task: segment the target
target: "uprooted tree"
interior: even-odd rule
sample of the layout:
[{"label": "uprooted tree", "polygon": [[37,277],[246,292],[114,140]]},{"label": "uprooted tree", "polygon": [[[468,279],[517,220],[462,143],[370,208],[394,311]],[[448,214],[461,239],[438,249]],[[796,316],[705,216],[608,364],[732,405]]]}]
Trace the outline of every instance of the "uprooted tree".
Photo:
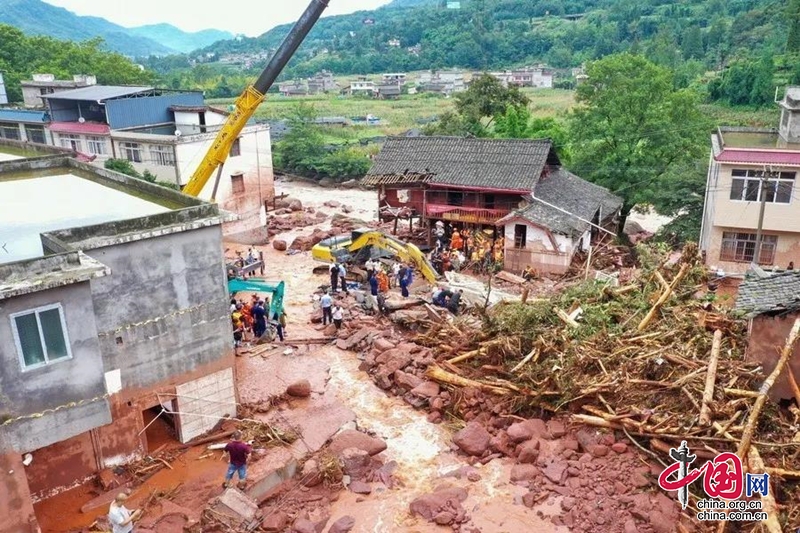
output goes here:
[{"label": "uprooted tree", "polygon": [[[695,164],[706,150],[705,135],[709,128],[698,107],[698,96],[690,90],[674,90],[673,75],[668,69],[655,65],[640,55],[618,54],[587,64],[588,81],[577,88],[576,97],[579,106],[572,114],[570,121],[573,159],[570,170],[583,177],[607,188],[623,198],[620,228],[621,233],[628,216],[636,206],[652,205],[659,213],[672,216],[680,215],[684,210],[673,201],[679,196],[693,203],[701,202],[704,183],[704,170]],[[685,197],[686,180],[699,195]]]}]

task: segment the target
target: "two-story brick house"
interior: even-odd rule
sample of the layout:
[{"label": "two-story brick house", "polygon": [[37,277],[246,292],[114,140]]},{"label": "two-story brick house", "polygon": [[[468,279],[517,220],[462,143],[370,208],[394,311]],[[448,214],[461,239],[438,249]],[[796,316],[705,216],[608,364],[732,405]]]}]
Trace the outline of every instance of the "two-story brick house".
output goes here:
[{"label": "two-story brick house", "polygon": [[[708,265],[729,274],[743,274],[754,261],[764,267],[786,268],[791,262],[800,266],[800,202],[796,185],[800,164],[800,87],[789,87],[783,99],[779,102],[782,112],[779,129],[727,128],[721,127],[711,136],[712,148],[705,198],[700,244]],[[760,250],[756,255],[757,237],[762,204],[763,208],[762,234]]]}]

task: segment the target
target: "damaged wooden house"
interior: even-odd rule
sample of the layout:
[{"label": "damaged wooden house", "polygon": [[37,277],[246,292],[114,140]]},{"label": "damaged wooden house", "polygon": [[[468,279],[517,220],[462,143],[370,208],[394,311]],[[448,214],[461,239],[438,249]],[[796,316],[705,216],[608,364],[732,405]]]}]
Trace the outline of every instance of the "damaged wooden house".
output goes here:
[{"label": "damaged wooden house", "polygon": [[505,237],[504,269],[518,274],[529,266],[541,273],[563,273],[568,269],[575,251],[587,249],[602,227],[614,230],[622,200],[603,188],[589,183],[564,169],[550,140],[487,139],[444,137],[389,138],[362,183],[378,187],[380,213],[382,220],[419,218],[430,232],[433,224],[439,220],[474,229],[497,228],[496,237]]},{"label": "damaged wooden house", "polygon": [[[764,374],[768,375],[775,367],[780,356],[781,348],[784,344],[795,320],[800,318],[800,271],[790,270],[779,272],[768,272],[755,267],[747,275],[743,283],[739,287],[735,310],[746,312],[749,319],[748,328],[748,343],[746,355],[747,359],[763,365]],[[795,398],[794,388],[790,382],[789,373],[800,379],[800,346],[795,346],[786,368],[789,372],[783,372],[770,390],[770,395],[774,401]]]}]

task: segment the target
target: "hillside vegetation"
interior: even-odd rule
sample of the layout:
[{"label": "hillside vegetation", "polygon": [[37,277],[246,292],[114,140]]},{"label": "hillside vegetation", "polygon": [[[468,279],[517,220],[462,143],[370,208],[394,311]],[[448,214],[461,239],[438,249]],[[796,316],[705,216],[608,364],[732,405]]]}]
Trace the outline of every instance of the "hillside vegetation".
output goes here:
[{"label": "hillside vegetation", "polygon": [[[159,24],[128,28],[113,23],[100,17],[80,16],[67,10],[39,0],[0,0],[0,22],[16,27],[28,35],[38,35],[73,41],[81,41],[99,38],[103,39],[103,47],[132,57],[186,52],[209,45],[219,40],[233,38],[232,33],[215,30],[207,30],[192,33],[183,31],[169,24]],[[5,44],[0,41],[0,49]]]},{"label": "hillside vegetation", "polygon": [[70,79],[76,73],[95,74],[99,84],[133,84],[154,82],[154,77],[150,72],[144,71],[120,54],[104,51],[100,38],[79,43],[38,36],[27,36],[20,30],[11,26],[0,24],[0,70],[3,74],[10,102],[22,102],[20,81],[31,78],[31,74],[43,72],[55,74],[59,79]]},{"label": "hillside vegetation", "polygon": [[[786,2],[774,0],[531,0],[462,0],[460,10],[442,8],[443,2],[420,2],[401,0],[375,11],[323,18],[312,31],[286,73],[288,77],[309,76],[321,68],[342,74],[406,71],[453,67],[476,69],[493,69],[534,62],[543,62],[558,68],[579,66],[586,61],[625,51],[644,54],[656,63],[675,69],[685,84],[710,70],[717,70],[741,60],[754,60],[777,56],[775,67],[790,66],[782,56],[786,51],[787,39],[798,23],[791,10],[797,10],[797,0],[792,0],[787,11]],[[221,41],[201,51],[218,54],[261,52],[277,48],[291,25],[279,26],[256,38]],[[584,14],[577,20],[567,20],[566,15]],[[374,18],[374,25],[364,25],[364,18]],[[388,41],[400,40],[400,47],[389,46]],[[418,54],[408,51],[418,45]]]}]

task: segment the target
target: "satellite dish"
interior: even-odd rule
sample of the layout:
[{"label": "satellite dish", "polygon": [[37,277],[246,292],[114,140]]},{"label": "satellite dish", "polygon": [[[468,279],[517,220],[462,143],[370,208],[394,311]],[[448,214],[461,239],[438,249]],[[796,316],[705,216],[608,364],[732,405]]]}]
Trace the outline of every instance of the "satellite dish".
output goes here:
[{"label": "satellite dish", "polygon": [[181,130],[177,129],[176,129],[174,133],[176,137],[178,137],[182,136],[182,134]]},{"label": "satellite dish", "polygon": [[85,118],[81,116],[80,118],[79,116],[78,122],[82,124],[86,122]]}]

